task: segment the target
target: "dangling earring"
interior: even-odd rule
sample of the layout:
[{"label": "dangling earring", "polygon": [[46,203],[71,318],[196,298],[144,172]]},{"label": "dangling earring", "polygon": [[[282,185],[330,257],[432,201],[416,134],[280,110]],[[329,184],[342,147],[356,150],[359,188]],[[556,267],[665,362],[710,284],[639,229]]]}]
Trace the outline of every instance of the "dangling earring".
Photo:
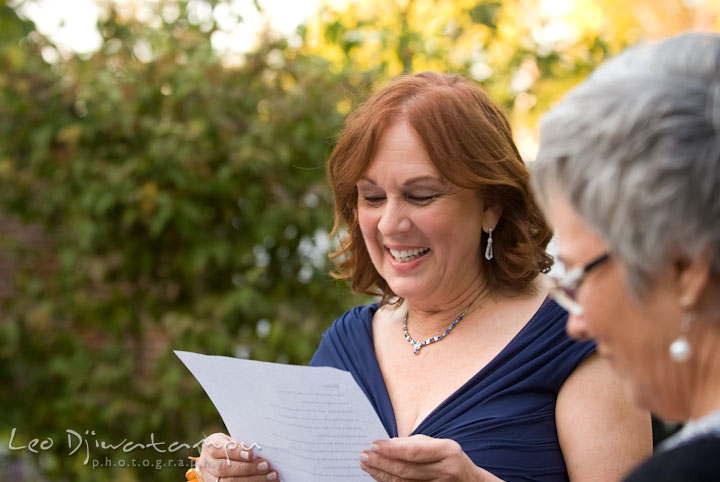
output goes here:
[{"label": "dangling earring", "polygon": [[486,260],[489,260],[493,259],[493,241],[492,236],[493,228],[488,228],[488,235],[487,244],[485,252],[485,256]]},{"label": "dangling earring", "polygon": [[682,314],[681,327],[681,333],[676,340],[672,342],[669,348],[669,354],[671,359],[675,362],[680,363],[685,361],[690,357],[692,350],[686,336],[689,331],[695,315],[691,312],[686,312]]}]

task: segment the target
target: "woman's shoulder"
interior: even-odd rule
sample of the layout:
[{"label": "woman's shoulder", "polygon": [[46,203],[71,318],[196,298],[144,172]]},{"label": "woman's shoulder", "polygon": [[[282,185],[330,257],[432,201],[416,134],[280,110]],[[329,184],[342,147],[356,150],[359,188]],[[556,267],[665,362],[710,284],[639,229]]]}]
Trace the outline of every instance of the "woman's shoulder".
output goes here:
[{"label": "woman's shoulder", "polygon": [[355,306],[345,312],[335,320],[329,328],[328,332],[340,330],[347,331],[355,331],[359,329],[365,328],[370,325],[375,314],[379,308],[379,303],[373,303],[371,304]]},{"label": "woman's shoulder", "polygon": [[555,331],[564,331],[566,322],[569,314],[556,302],[549,295],[551,283],[547,275],[542,274],[537,276],[529,290],[519,294],[509,299],[513,305],[520,305],[524,303],[533,305],[537,308],[527,324],[525,329],[530,328]]},{"label": "woman's shoulder", "polygon": [[372,324],[373,318],[380,306],[376,303],[364,305],[358,305],[348,310],[336,319],[334,321],[323,334],[320,349],[325,345],[344,346],[355,343],[356,344],[369,338],[372,331]]},{"label": "woman's shoulder", "polygon": [[566,325],[568,314],[553,300],[546,298],[527,323],[503,352],[506,357],[502,358],[512,367],[522,366],[527,370],[535,375],[531,380],[558,391],[568,378],[583,361],[597,350],[593,341],[574,340],[566,333]]},{"label": "woman's shoulder", "polygon": [[540,305],[523,329],[532,338],[538,337],[545,338],[553,342],[569,339],[566,328],[568,313],[553,300],[549,297],[545,297]]},{"label": "woman's shoulder", "polygon": [[720,480],[720,436],[716,434],[697,438],[667,451],[659,452],[638,467],[626,478],[626,482],[665,482],[682,480],[688,482],[703,482],[713,480]]},{"label": "woman's shoulder", "polygon": [[378,309],[378,304],[370,304],[357,306],[350,309],[337,318],[328,329],[324,332],[319,346],[310,362],[311,365],[331,366],[344,369],[348,368],[360,359],[365,360],[373,352],[372,339],[372,321],[374,314]]}]

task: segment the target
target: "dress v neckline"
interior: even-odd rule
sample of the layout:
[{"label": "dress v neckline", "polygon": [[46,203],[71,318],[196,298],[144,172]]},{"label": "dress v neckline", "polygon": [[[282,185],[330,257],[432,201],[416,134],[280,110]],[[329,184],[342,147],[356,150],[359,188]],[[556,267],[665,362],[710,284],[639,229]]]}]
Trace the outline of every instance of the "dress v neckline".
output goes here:
[{"label": "dress v neckline", "polygon": [[[416,425],[408,436],[416,435],[432,417],[454,400],[460,393],[464,392],[467,387],[476,383],[478,379],[484,377],[486,372],[501,359],[505,353],[518,343],[521,337],[535,321],[538,317],[538,315],[549,301],[547,296],[532,316],[504,347],[484,366],[464,383],[441,402],[417,425]],[[379,308],[379,304],[376,303],[368,322],[368,331],[372,356],[372,365],[379,379],[383,381],[382,386],[381,395],[390,408],[392,426],[391,424],[392,433],[387,434],[391,437],[398,437],[397,421],[395,412],[395,408],[392,403],[382,371],[379,364],[374,344],[373,326],[372,322],[375,314]]]}]

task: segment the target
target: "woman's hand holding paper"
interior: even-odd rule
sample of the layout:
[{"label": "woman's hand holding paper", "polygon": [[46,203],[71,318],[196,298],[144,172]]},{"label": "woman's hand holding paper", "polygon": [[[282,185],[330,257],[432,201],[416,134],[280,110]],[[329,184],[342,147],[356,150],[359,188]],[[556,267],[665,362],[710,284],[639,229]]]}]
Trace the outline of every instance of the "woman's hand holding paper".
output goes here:
[{"label": "woman's hand holding paper", "polygon": [[251,448],[230,438],[227,434],[215,433],[206,438],[202,446],[201,456],[198,461],[197,466],[203,477],[204,482],[231,481],[235,482],[240,481],[247,482],[278,481],[278,474],[270,467],[270,463],[265,459],[255,456]]},{"label": "woman's hand holding paper", "polygon": [[369,474],[376,480],[382,482],[397,482],[425,480],[455,482],[491,482],[500,480],[488,472],[476,466],[464,452],[458,443],[450,439],[438,439],[422,435],[409,436],[374,442],[370,450],[364,451],[361,455],[361,468]]}]

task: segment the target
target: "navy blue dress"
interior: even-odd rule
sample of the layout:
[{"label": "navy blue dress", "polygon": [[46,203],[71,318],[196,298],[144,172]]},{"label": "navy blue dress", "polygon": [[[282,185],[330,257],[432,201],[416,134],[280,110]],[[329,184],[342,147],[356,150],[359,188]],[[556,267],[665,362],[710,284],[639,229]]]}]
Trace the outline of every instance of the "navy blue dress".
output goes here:
[{"label": "navy blue dress", "polygon": [[[437,438],[449,438],[458,442],[474,463],[506,481],[568,481],[568,476],[558,440],[555,422],[555,408],[557,395],[563,383],[580,362],[596,349],[593,343],[572,341],[565,332],[567,313],[548,298],[526,325],[494,359],[430,413],[413,432]],[[310,364],[316,366],[330,366],[349,371],[369,399],[390,436],[397,437],[396,419],[386,386],[375,355],[372,332],[372,319],[378,304],[354,307],[339,318],[326,332]]]}]

